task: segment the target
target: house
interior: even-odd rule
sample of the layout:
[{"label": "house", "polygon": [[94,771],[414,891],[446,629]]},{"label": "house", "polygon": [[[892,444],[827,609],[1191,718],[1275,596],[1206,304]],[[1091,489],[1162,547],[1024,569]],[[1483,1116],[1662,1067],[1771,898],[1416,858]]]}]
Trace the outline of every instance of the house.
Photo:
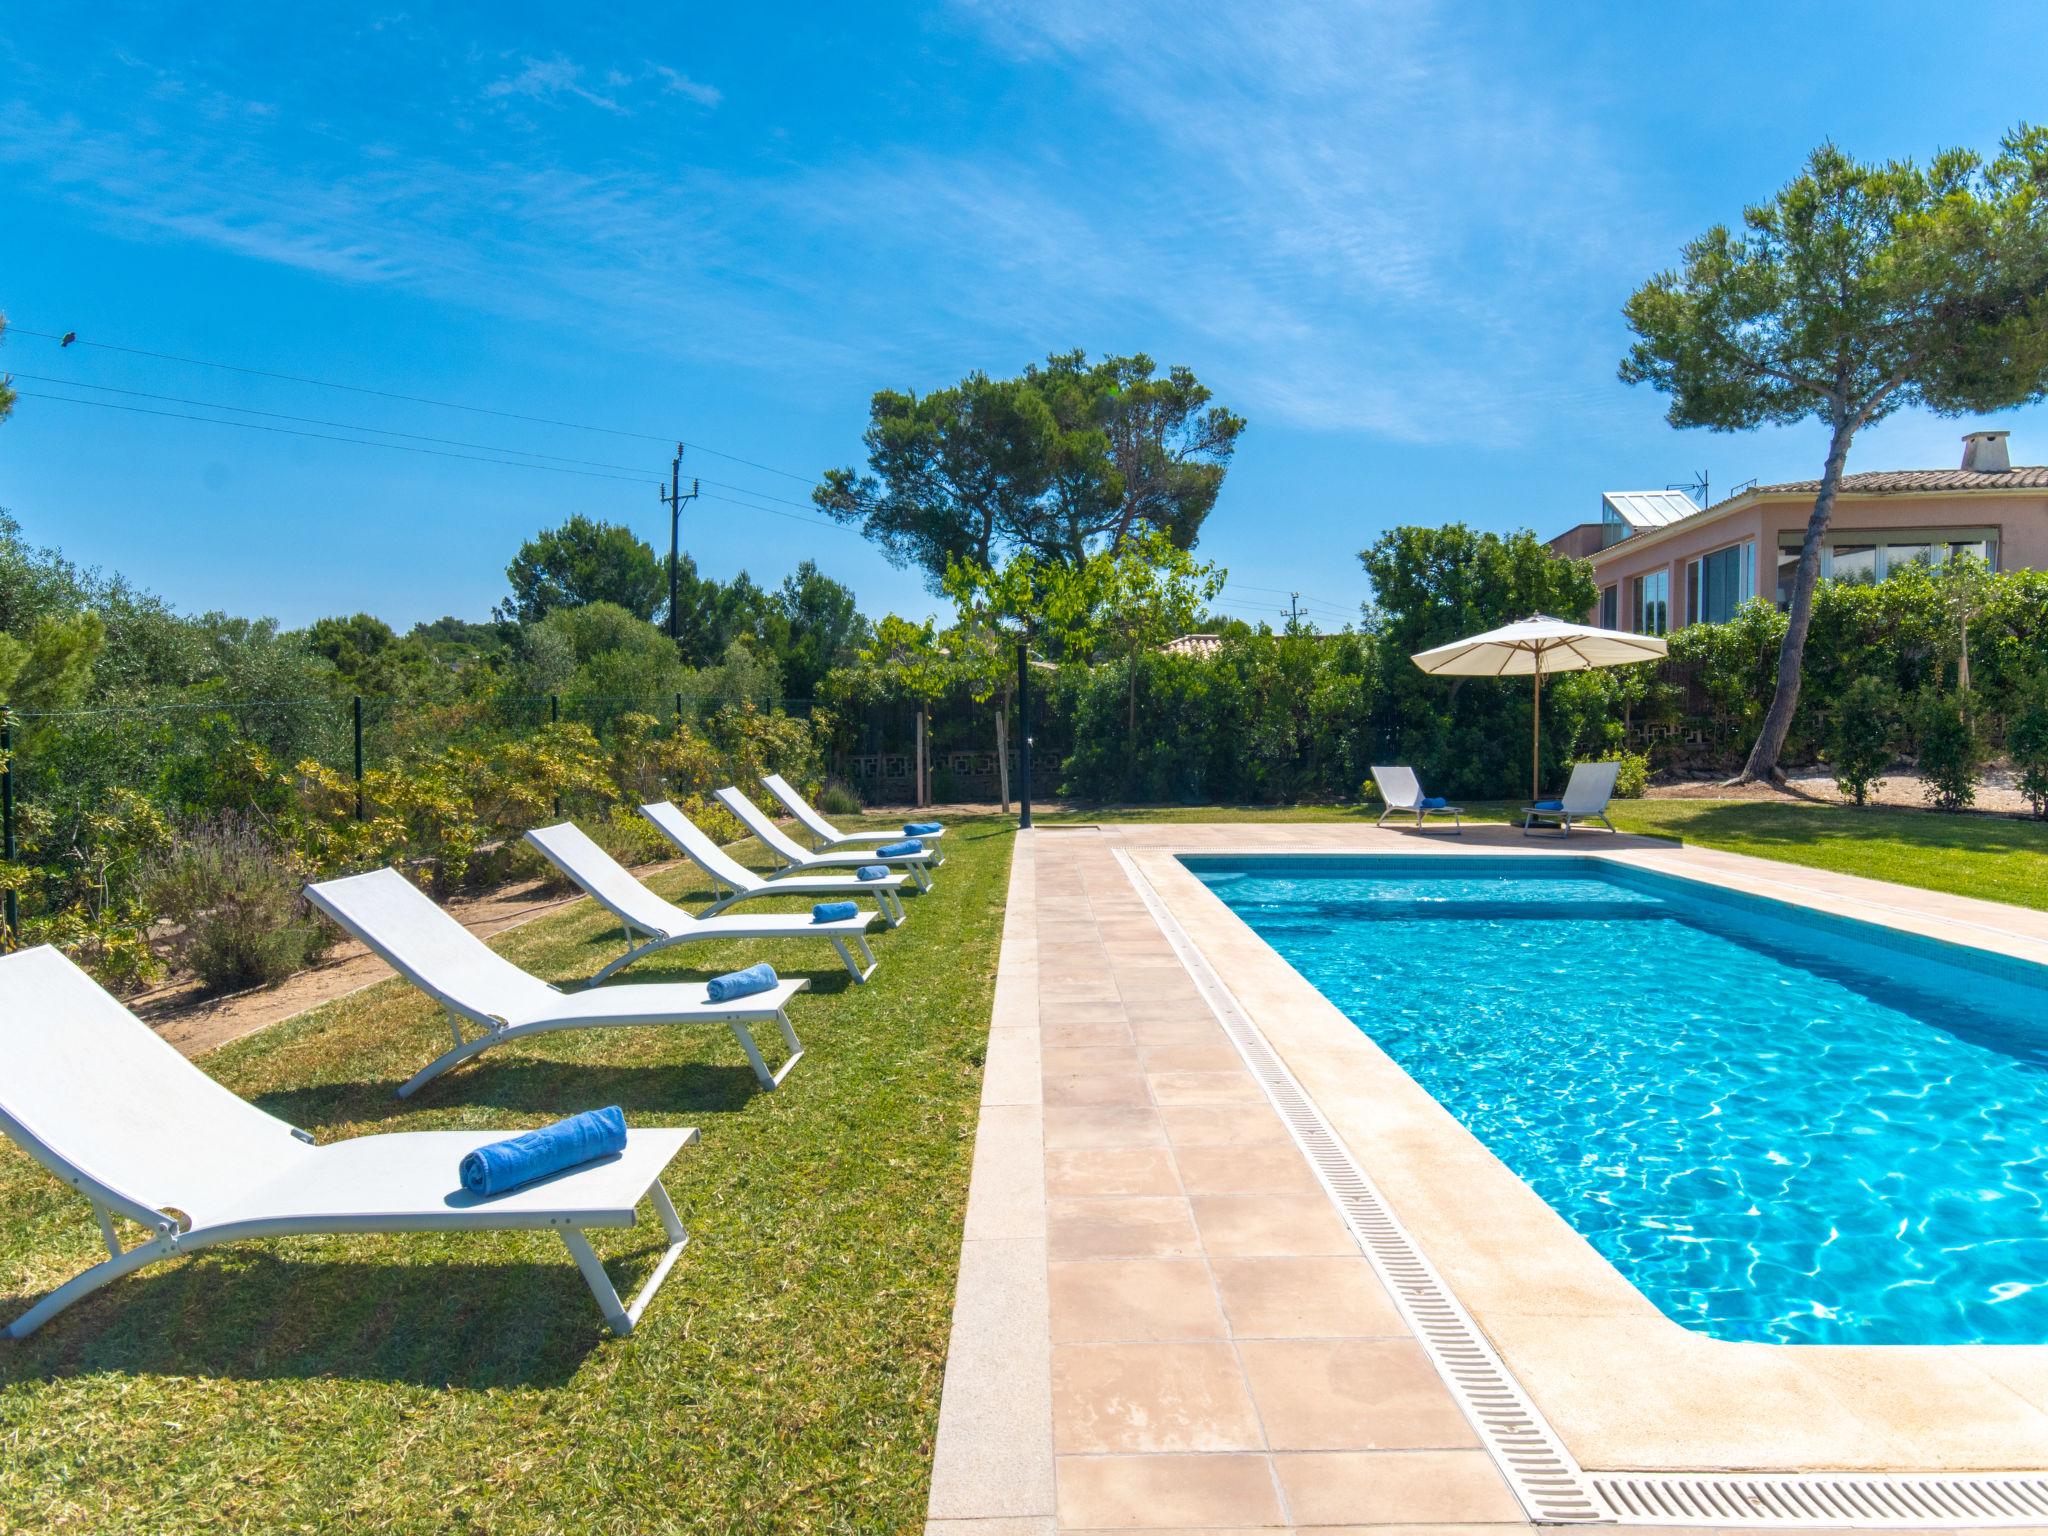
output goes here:
[{"label": "house", "polygon": [[[1742,603],[1760,595],[1788,607],[1791,583],[1819,482],[1811,480],[1752,486],[1702,510],[1678,490],[1604,493],[1600,522],[1580,524],[1549,542],[1557,553],[1591,561],[1600,595],[1590,620],[1603,627],[1661,634],[1689,623],[1725,621]],[[1995,569],[2048,568],[2048,467],[2010,466],[2005,431],[1967,433],[1960,468],[1855,473],[1843,476],[1821,554],[1822,578],[1876,581],[1907,561],[1939,563],[1953,553],[1972,552]]]},{"label": "house", "polygon": [[1222,647],[1221,637],[1213,633],[1192,633],[1182,635],[1159,646],[1159,651],[1165,654],[1206,659],[1216,654]]}]

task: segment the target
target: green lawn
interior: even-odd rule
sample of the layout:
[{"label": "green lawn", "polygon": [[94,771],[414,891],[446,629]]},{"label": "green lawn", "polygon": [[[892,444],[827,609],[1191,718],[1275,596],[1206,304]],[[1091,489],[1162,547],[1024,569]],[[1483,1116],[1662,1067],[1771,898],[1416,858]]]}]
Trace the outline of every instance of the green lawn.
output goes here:
[{"label": "green lawn", "polygon": [[[1615,802],[1610,817],[1624,831],[1678,837],[1689,843],[1930,889],[2048,910],[2048,823],[1983,816],[1754,801],[1642,800]],[[1371,823],[1378,815],[1378,807],[1133,807],[1064,809],[1041,818],[1048,821],[1346,821]],[[1472,803],[1466,805],[1469,820],[1500,821],[1518,813],[1521,802]]]},{"label": "green lawn", "polygon": [[[958,824],[933,892],[908,898],[910,923],[876,940],[881,971],[856,989],[825,943],[768,951],[780,971],[815,979],[791,1014],[809,1052],[776,1094],[762,1094],[728,1032],[669,1028],[560,1034],[487,1054],[400,1104],[392,1089],[447,1043],[439,1011],[402,982],[382,984],[222,1049],[203,1063],[221,1081],[325,1141],[375,1131],[534,1124],[572,1110],[618,1102],[634,1124],[702,1127],[666,1180],[693,1241],[631,1340],[611,1338],[560,1241],[544,1234],[298,1239],[213,1250],[115,1284],[0,1355],[0,1530],[89,1531],[894,1532],[921,1528],[1012,840],[1007,822]],[[0,1141],[0,1316],[102,1254],[88,1206]],[[495,940],[502,953],[552,980],[586,977],[617,952],[617,926],[585,902]],[[624,1295],[639,1285],[661,1247],[653,1223],[593,1237]],[[704,976],[762,952],[738,945],[669,950],[615,982]],[[679,901],[704,895],[692,870],[654,882]]]}]

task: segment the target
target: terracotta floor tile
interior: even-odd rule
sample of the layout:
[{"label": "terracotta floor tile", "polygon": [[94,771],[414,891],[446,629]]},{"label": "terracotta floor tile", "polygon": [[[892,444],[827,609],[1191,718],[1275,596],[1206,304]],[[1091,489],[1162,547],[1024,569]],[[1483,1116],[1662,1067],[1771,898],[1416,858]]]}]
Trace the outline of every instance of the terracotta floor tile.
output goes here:
[{"label": "terracotta floor tile", "polygon": [[1043,1074],[1048,1077],[1074,1075],[1097,1072],[1128,1074],[1142,1071],[1140,1053],[1133,1043],[1116,1042],[1073,1046],[1041,1046],[1040,1063]]},{"label": "terracotta floor tile", "polygon": [[1041,1020],[1040,1035],[1041,1049],[1098,1048],[1118,1048],[1136,1051],[1136,1043],[1128,1027],[1121,1019],[1085,1020],[1060,1019]]},{"label": "terracotta floor tile", "polygon": [[1409,1332],[1395,1304],[1365,1258],[1218,1258],[1210,1262],[1232,1332],[1238,1338],[1405,1335]]},{"label": "terracotta floor tile", "polygon": [[1291,1141],[1240,1146],[1188,1146],[1177,1149],[1175,1156],[1185,1190],[1191,1194],[1321,1194],[1321,1188],[1303,1155]]},{"label": "terracotta floor tile", "polygon": [[1048,1256],[1055,1261],[1112,1258],[1194,1256],[1200,1249],[1185,1199],[1135,1196],[1131,1198],[1058,1198],[1047,1201]]},{"label": "terracotta floor tile", "polygon": [[1085,1075],[1044,1076],[1043,1100],[1046,1106],[1143,1106],[1150,1102],[1147,1078],[1139,1074],[1119,1075],[1093,1073]]},{"label": "terracotta floor tile", "polygon": [[1420,1344],[1410,1339],[1348,1339],[1344,1340],[1244,1340],[1238,1345],[1243,1367],[1271,1447],[1277,1451],[1452,1449],[1478,1447],[1479,1441]]},{"label": "terracotta floor tile", "polygon": [[1056,1463],[1058,1517],[1063,1528],[1071,1530],[1130,1530],[1174,1526],[1230,1529],[1279,1526],[1281,1517],[1270,1464],[1264,1455],[1065,1457]]},{"label": "terracotta floor tile", "polygon": [[1171,1106],[1159,1112],[1167,1133],[1176,1147],[1200,1145],[1241,1145],[1282,1142],[1293,1145],[1283,1123],[1269,1105],[1250,1103],[1239,1106]]},{"label": "terracotta floor tile", "polygon": [[1214,1018],[1204,1009],[1191,1009],[1181,1013],[1164,1017],[1149,1017],[1128,1010],[1128,1023],[1133,1037],[1142,1047],[1215,1044],[1226,1039]]},{"label": "terracotta floor tile", "polygon": [[1198,1197],[1191,1202],[1205,1253],[1218,1257],[1274,1255],[1306,1256],[1358,1254],[1358,1246],[1326,1197],[1319,1192],[1313,1195],[1231,1195]]},{"label": "terracotta floor tile", "polygon": [[1153,1099],[1161,1105],[1231,1105],[1264,1102],[1264,1094],[1257,1081],[1240,1066],[1230,1070],[1148,1072]]},{"label": "terracotta floor tile", "polygon": [[1311,1453],[1277,1455],[1274,1460],[1293,1520],[1301,1526],[1468,1522],[1519,1522],[1525,1517],[1487,1453],[1474,1450]]},{"label": "terracotta floor tile", "polygon": [[1157,1111],[1148,1106],[1111,1105],[1107,1106],[1048,1106],[1043,1113],[1045,1148],[1164,1145],[1165,1133]]},{"label": "terracotta floor tile", "polygon": [[1155,1072],[1178,1071],[1245,1071],[1244,1064],[1235,1047],[1230,1044],[1219,1029],[1213,1042],[1143,1047],[1141,1053],[1145,1070]]},{"label": "terracotta floor tile", "polygon": [[1052,1350],[1054,1447],[1057,1454],[1180,1453],[1262,1449],[1260,1427],[1232,1346],[1222,1342],[1073,1343]]},{"label": "terracotta floor tile", "polygon": [[1122,1002],[1078,1002],[1066,1001],[1055,1004],[1048,1004],[1041,995],[1039,1002],[1039,1014],[1041,1025],[1060,1023],[1082,1024],[1091,1023],[1114,1023],[1123,1026],[1127,1021]]},{"label": "terracotta floor tile", "polygon": [[1062,1147],[1045,1154],[1045,1192],[1053,1197],[1177,1196],[1183,1192],[1171,1153],[1164,1146],[1138,1146],[1130,1147]]},{"label": "terracotta floor tile", "polygon": [[1053,1343],[1160,1340],[1222,1339],[1225,1325],[1207,1266],[1195,1258],[1154,1260],[1110,1260],[1049,1264],[1051,1335]]}]

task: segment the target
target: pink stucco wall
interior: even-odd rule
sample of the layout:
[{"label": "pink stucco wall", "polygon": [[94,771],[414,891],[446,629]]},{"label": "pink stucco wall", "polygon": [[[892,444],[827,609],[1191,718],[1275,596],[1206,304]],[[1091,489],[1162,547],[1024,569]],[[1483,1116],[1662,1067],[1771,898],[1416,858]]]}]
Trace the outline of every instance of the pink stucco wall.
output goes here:
[{"label": "pink stucco wall", "polygon": [[[1592,557],[1598,587],[1617,586],[1620,628],[1629,628],[1629,596],[1632,579],[1661,569],[1669,571],[1673,628],[1692,621],[1683,591],[1686,562],[1746,540],[1755,540],[1757,594],[1769,600],[1775,592],[1775,558],[1782,533],[1802,534],[1813,502],[1806,496],[1772,496],[1741,504],[1711,519],[1692,518],[1666,529],[1632,537]],[[2048,569],[2048,492],[2001,495],[1940,493],[1843,495],[1837,502],[1830,523],[1830,539],[1850,543],[1853,532],[1930,528],[1981,528],[1994,530],[1999,542],[1999,569]],[[1597,623],[1598,604],[1588,618]]]}]

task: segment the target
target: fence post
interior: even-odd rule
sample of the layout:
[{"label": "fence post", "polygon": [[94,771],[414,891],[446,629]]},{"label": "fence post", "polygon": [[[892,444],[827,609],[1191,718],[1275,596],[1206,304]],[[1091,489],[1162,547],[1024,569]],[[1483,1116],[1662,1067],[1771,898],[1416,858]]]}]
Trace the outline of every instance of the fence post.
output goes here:
[{"label": "fence post", "polygon": [[363,713],[361,695],[353,695],[352,700],[353,734],[354,815],[358,823],[364,819],[364,792]]},{"label": "fence post", "polygon": [[[550,725],[559,723],[559,695],[552,692],[549,696],[550,714]],[[553,812],[558,819],[562,813],[561,797],[557,794],[553,800]]]},{"label": "fence post", "polygon": [[1028,640],[1019,640],[1017,651],[1018,683],[1017,687],[1018,717],[1017,737],[1019,756],[1019,774],[1018,793],[1020,830],[1032,828],[1032,779],[1030,722],[1029,717],[1029,677]]},{"label": "fence post", "polygon": [[[11,866],[17,858],[12,738],[13,716],[10,710],[0,705],[0,857]],[[18,944],[21,937],[17,892],[10,883],[4,894],[4,918],[9,940]]]}]

